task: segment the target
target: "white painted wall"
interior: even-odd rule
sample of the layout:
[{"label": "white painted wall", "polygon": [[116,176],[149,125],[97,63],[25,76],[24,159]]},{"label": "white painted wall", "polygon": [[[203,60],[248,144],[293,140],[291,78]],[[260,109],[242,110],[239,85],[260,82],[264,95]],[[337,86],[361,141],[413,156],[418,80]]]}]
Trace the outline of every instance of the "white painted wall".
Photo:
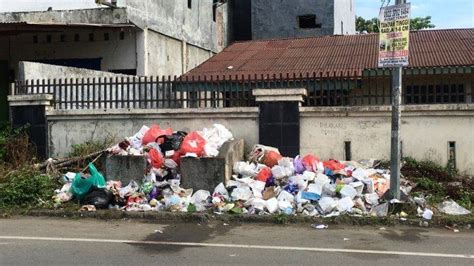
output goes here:
[{"label": "white painted wall", "polygon": [[[391,113],[388,107],[358,108],[301,108],[300,133],[301,140],[300,149],[301,154],[314,153],[324,159],[334,158],[344,160],[344,141],[351,141],[352,159],[356,160],[372,158],[377,159],[390,159],[390,151]],[[406,111],[402,112],[401,140],[403,141],[403,155],[413,157],[420,160],[430,160],[442,165],[446,165],[448,161],[448,141],[456,141],[456,159],[458,169],[467,174],[474,175],[474,160],[472,156],[474,148],[474,104],[460,105],[405,106]]]}]

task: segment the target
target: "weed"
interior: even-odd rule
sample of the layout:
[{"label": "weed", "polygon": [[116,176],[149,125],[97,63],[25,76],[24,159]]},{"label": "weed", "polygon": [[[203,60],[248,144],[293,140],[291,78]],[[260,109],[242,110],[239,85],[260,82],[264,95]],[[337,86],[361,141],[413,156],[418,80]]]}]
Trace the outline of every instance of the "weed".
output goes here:
[{"label": "weed", "polygon": [[56,180],[46,175],[42,174],[33,168],[28,166],[25,166],[19,169],[11,171],[5,178],[1,179],[0,186],[0,209],[6,209],[14,207],[32,207],[42,205],[47,205],[51,200],[55,188],[59,185]]},{"label": "weed", "polygon": [[283,213],[279,213],[279,214],[274,216],[275,218],[275,223],[280,224],[287,224],[289,220],[289,216],[287,214]]}]

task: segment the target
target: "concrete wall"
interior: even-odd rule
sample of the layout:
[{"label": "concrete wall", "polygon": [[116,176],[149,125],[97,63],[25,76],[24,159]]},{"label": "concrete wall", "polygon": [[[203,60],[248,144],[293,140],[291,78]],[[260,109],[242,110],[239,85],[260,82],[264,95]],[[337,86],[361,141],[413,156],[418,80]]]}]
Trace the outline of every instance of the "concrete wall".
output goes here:
[{"label": "concrete wall", "polygon": [[79,23],[102,24],[119,24],[128,23],[127,13],[125,8],[117,8],[113,9],[109,8],[96,8],[92,9],[68,10],[39,11],[29,12],[18,12],[0,13],[0,22],[11,22],[56,23]]},{"label": "concrete wall", "polygon": [[[341,0],[252,0],[252,39],[268,39],[294,37],[320,36],[323,35],[332,35],[334,31],[334,3]],[[300,29],[298,25],[298,15],[315,14],[317,18],[315,22],[323,24],[321,28],[309,29]]]},{"label": "concrete wall", "polygon": [[[125,29],[125,34],[124,39],[120,39],[120,32],[115,30],[95,29],[87,30],[76,30],[72,29],[62,32],[34,33],[26,33],[13,36],[0,36],[0,60],[7,60],[11,69],[18,73],[18,67],[19,61],[31,61],[57,59],[80,59],[101,58],[101,70],[107,71],[121,69],[137,69],[136,38],[134,28]],[[64,42],[60,41],[60,34],[64,34],[66,38]],[[89,41],[89,34],[94,33],[94,41]],[[75,34],[79,34],[80,41],[74,41]],[[104,39],[104,33],[109,33],[109,40]],[[51,36],[51,43],[46,42],[48,34]],[[33,41],[34,36],[37,36],[38,42]]]},{"label": "concrete wall", "polygon": [[342,35],[351,34],[356,34],[355,27],[355,21],[356,17],[354,0],[334,0],[334,34]]},{"label": "concrete wall", "polygon": [[70,67],[52,65],[33,62],[27,62],[21,61],[19,64],[18,80],[25,81],[25,80],[50,79],[68,79],[100,77],[115,77],[126,76],[128,75],[117,74],[109,72],[97,71],[87,69]]},{"label": "concrete wall", "polygon": [[[137,110],[55,110],[47,111],[50,155],[59,156],[67,154],[73,144],[79,144],[92,139],[102,139],[112,135],[118,140],[134,134],[143,125],[157,124],[187,131],[198,130],[216,123],[222,123],[231,130],[236,137],[245,139],[247,150],[258,141],[258,108],[229,108],[227,109],[159,109]],[[300,154],[314,153],[324,159],[334,158],[345,160],[344,142],[351,141],[352,160],[372,158],[377,159],[389,159],[391,114],[389,106],[376,106],[372,107],[300,107]],[[463,173],[474,176],[474,161],[471,154],[474,149],[474,139],[471,134],[474,130],[474,104],[446,105],[429,105],[405,106],[402,116],[402,126],[403,156],[410,156],[420,160],[431,160],[441,165],[446,165],[448,161],[448,141],[456,141],[456,166]]]},{"label": "concrete wall", "polygon": [[[178,40],[149,29],[144,31],[146,32],[146,47],[142,47],[146,52],[146,69],[138,69],[137,75],[155,75],[159,76],[166,75],[180,75],[190,70],[210,58],[213,54],[211,51],[189,44],[184,41]],[[140,65],[140,58],[137,63]]]},{"label": "concrete wall", "polygon": [[125,0],[122,5],[126,7],[129,20],[140,28],[145,29],[147,28],[178,40],[182,40],[189,44],[214,52],[218,52],[227,46],[228,38],[228,32],[227,3],[217,8],[217,14],[215,23],[213,20],[212,0],[193,0],[191,10],[187,5],[187,0]]},{"label": "concrete wall", "polygon": [[110,110],[106,111],[102,110],[55,110],[47,112],[49,148],[50,156],[62,156],[67,154],[71,149],[71,145],[80,144],[93,139],[98,140],[113,136],[119,141],[124,138],[134,134],[144,125],[158,124],[163,127],[171,127],[175,130],[182,130],[186,131],[201,130],[205,127],[210,127],[215,123],[219,123],[224,125],[229,128],[235,137],[244,139],[246,143],[246,149],[249,150],[250,146],[258,142],[258,108],[230,108],[226,109],[184,109]]},{"label": "concrete wall", "polygon": [[[351,141],[352,159],[356,160],[369,158],[380,159],[390,159],[390,153],[391,111],[386,105],[380,107],[359,107],[337,108],[310,107],[300,108],[301,113],[300,128],[301,145],[300,150],[301,154],[312,153],[325,159],[332,158],[344,160],[344,141]],[[474,161],[472,155],[474,148],[474,104],[457,105],[405,106],[402,116],[401,138],[403,142],[403,156],[409,156],[419,159],[431,160],[442,165],[446,165],[448,161],[448,141],[456,141],[456,166],[462,172],[474,176]]]}]

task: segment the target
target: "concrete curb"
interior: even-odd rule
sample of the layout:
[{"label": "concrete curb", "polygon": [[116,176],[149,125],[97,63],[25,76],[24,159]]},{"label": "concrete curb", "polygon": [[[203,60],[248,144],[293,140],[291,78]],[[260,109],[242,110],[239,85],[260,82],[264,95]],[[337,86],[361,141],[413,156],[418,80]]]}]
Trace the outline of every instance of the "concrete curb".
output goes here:
[{"label": "concrete curb", "polygon": [[20,215],[38,217],[48,217],[73,218],[77,219],[86,218],[92,218],[106,220],[128,219],[132,220],[154,222],[195,222],[204,223],[216,221],[223,222],[251,223],[268,224],[309,224],[313,223],[322,224],[345,225],[352,226],[376,225],[381,226],[392,226],[401,225],[431,227],[443,227],[447,225],[467,226],[474,224],[474,215],[462,216],[450,216],[434,217],[427,225],[422,225],[423,221],[422,218],[412,217],[403,221],[396,217],[359,217],[344,215],[327,218],[318,217],[298,216],[266,215],[247,215],[243,214],[239,215],[204,213],[185,213],[163,212],[129,212],[114,210],[98,210],[95,212],[82,212],[71,210],[52,210],[38,209],[40,210],[17,211],[10,213],[0,211],[0,217],[7,217],[13,215]]}]

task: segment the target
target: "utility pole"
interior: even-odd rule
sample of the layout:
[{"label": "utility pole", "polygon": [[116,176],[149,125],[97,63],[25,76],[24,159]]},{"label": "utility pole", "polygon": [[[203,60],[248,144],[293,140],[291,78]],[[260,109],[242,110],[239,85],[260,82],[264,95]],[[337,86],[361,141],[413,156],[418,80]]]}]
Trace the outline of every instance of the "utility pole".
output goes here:
[{"label": "utility pole", "polygon": [[[402,67],[395,67],[392,72],[392,110],[391,133],[391,160],[390,191],[390,195],[392,199],[400,199],[400,160],[401,162],[400,153],[400,135],[401,113],[400,104],[401,106],[402,78]],[[406,0],[396,0],[395,5],[406,4]]]}]

